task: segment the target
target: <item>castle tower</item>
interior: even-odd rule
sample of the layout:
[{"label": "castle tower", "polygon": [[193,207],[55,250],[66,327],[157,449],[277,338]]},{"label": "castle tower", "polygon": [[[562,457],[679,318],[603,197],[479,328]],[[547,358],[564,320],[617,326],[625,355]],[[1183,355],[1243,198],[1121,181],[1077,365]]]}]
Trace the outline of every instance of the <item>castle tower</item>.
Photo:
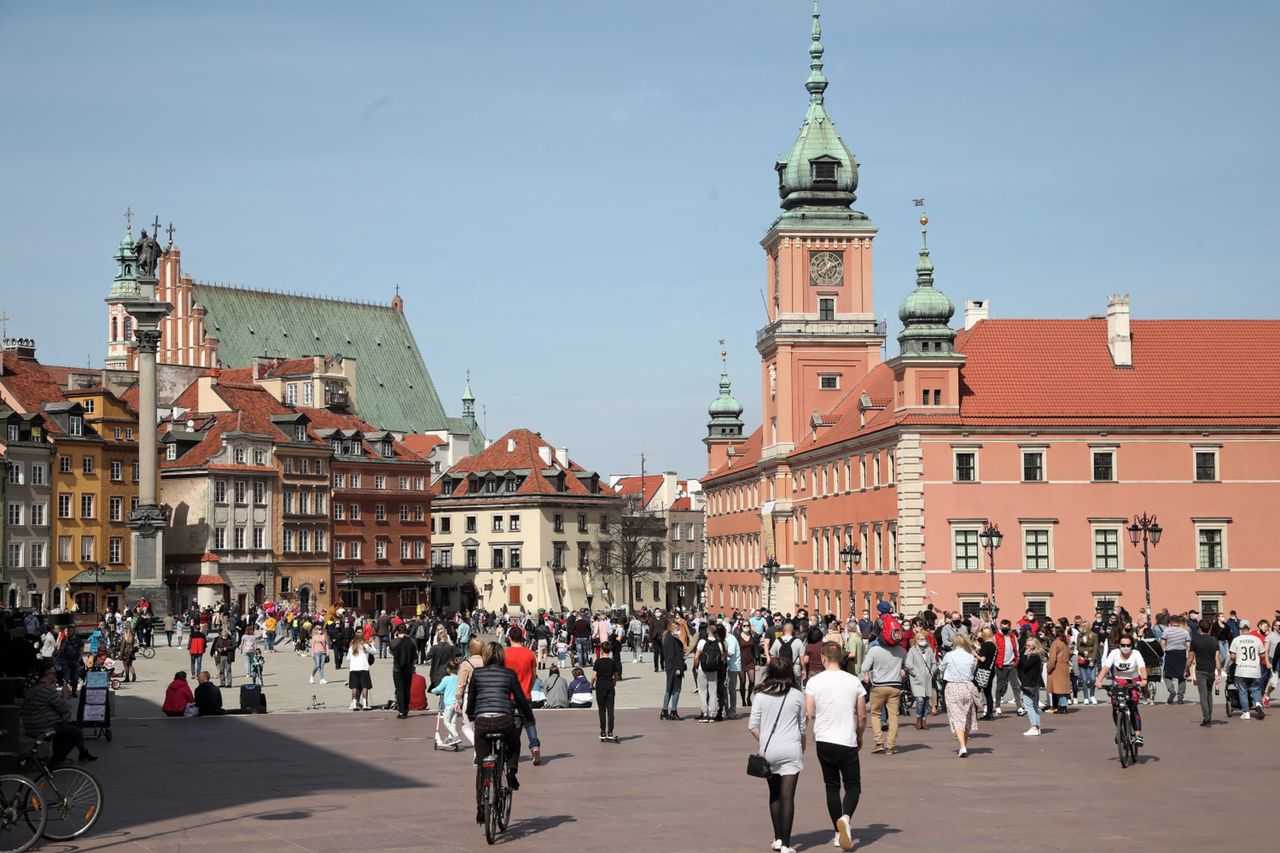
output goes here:
[{"label": "castle tower", "polygon": [[782,212],[760,243],[766,252],[770,295],[767,306],[769,324],[756,335],[762,362],[763,415],[762,462],[784,458],[804,436],[814,413],[828,413],[848,389],[865,376],[879,360],[885,333],[873,315],[871,245],[876,232],[867,215],[851,208],[858,183],[858,164],[826,111],[824,100],[828,82],[823,73],[819,2],[814,0],[809,76],[805,85],[810,102],[798,136],[788,155],[776,163]]},{"label": "castle tower", "polygon": [[117,268],[108,297],[108,333],[107,354],[103,363],[106,369],[125,370],[132,369],[136,346],[133,333],[133,320],[124,309],[122,300],[137,297],[138,289],[136,263],[130,226],[118,246],[114,258]]},{"label": "castle tower", "polygon": [[703,441],[707,448],[708,456],[707,470],[716,470],[727,461],[729,449],[743,440],[742,404],[732,396],[730,382],[727,372],[727,351],[721,349],[722,371],[719,383],[719,394],[709,405],[708,435]]}]

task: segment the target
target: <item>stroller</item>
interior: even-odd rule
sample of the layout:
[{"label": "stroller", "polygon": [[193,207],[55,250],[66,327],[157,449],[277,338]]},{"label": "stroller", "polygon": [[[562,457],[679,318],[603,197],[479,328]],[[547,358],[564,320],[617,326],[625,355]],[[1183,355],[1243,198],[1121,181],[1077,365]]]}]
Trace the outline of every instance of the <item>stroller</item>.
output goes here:
[{"label": "stroller", "polygon": [[1225,703],[1225,713],[1227,718],[1232,717],[1232,711],[1243,711],[1240,694],[1235,679],[1236,664],[1232,661],[1227,668],[1223,691]]}]

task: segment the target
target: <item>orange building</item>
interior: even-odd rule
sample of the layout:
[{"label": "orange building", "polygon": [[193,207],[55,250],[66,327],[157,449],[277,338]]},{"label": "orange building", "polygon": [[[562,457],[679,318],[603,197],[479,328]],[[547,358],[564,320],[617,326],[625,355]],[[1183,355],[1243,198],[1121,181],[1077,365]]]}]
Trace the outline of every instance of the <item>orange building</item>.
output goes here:
[{"label": "orange building", "polygon": [[[1280,584],[1266,513],[1280,496],[1280,400],[1268,392],[1280,370],[1279,321],[1131,320],[1128,296],[1110,296],[1105,315],[1077,320],[991,320],[986,300],[968,300],[963,331],[951,328],[956,305],[934,285],[933,261],[923,238],[914,286],[899,307],[898,356],[880,362],[884,330],[873,323],[870,253],[875,230],[865,215],[852,209],[858,166],[823,109],[822,49],[815,20],[809,112],[791,155],[777,164],[783,211],[762,242],[772,295],[766,327],[758,332],[764,423],[746,435],[725,374],[710,412],[707,477],[708,608],[718,611],[770,605],[776,610],[860,615],[885,599],[912,615],[931,602],[939,609],[978,610],[994,602],[1007,616],[1028,609],[1057,618],[1122,605],[1137,613],[1149,596],[1155,609],[1254,612]],[[1138,522],[1154,516],[1159,535]]]}]

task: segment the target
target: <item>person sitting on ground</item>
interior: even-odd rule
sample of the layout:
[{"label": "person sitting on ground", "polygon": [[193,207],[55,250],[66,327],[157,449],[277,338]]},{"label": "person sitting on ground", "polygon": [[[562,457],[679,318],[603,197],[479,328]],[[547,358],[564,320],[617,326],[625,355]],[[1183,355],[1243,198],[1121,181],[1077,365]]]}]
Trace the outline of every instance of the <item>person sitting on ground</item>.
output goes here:
[{"label": "person sitting on ground", "polygon": [[184,717],[187,705],[194,702],[194,696],[187,682],[187,675],[185,671],[177,671],[173,680],[166,688],[162,710],[168,717]]},{"label": "person sitting on ground", "polygon": [[590,683],[584,676],[584,671],[582,667],[574,667],[572,671],[573,679],[568,685],[569,703],[569,708],[591,708],[593,695]]},{"label": "person sitting on ground", "polygon": [[69,698],[71,694],[70,685],[65,685],[60,689],[56,686],[57,671],[52,663],[41,664],[37,682],[25,691],[22,709],[22,722],[25,733],[30,737],[41,737],[52,734],[52,764],[66,761],[71,749],[76,748],[81,761],[93,761],[97,758],[85,748],[82,729],[70,722],[73,716]]},{"label": "person sitting on ground", "polygon": [[563,678],[557,665],[551,664],[547,678],[543,682],[543,689],[545,696],[544,708],[555,709],[561,709],[569,707],[568,683]]},{"label": "person sitting on ground", "polygon": [[223,703],[220,689],[212,684],[210,680],[210,673],[206,671],[201,671],[197,678],[198,683],[193,695],[195,703],[199,710],[199,716],[212,716],[224,714]]}]

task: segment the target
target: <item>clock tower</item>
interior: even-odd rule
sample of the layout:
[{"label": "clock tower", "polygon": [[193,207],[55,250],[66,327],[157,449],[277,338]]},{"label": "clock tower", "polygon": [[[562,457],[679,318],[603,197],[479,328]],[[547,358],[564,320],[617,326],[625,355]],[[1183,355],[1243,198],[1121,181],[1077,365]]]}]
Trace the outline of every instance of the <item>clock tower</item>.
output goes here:
[{"label": "clock tower", "polygon": [[810,75],[806,83],[810,103],[798,136],[788,155],[775,164],[783,213],[774,221],[761,243],[767,257],[768,324],[756,334],[762,361],[763,419],[762,462],[778,464],[805,437],[815,416],[822,417],[879,362],[886,331],[873,316],[871,245],[877,231],[866,214],[853,209],[858,179],[856,159],[839,134],[823,103],[828,82],[823,73],[819,2],[813,1]]}]

